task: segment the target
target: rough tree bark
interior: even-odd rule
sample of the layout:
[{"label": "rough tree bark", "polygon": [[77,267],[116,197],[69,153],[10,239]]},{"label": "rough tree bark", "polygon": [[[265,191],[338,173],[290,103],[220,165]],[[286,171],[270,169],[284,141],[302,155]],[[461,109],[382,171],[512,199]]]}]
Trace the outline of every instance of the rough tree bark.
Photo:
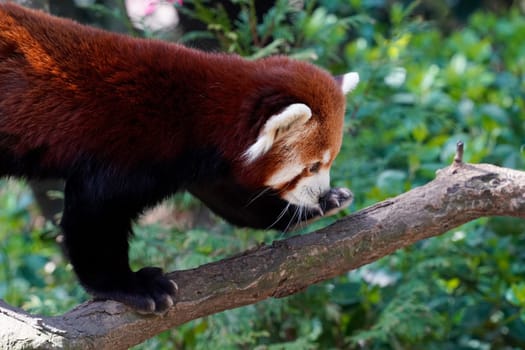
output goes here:
[{"label": "rough tree bark", "polygon": [[60,316],[44,317],[29,314],[0,302],[0,348],[19,349],[35,348],[56,349],[124,349],[139,343],[165,330],[195,319],[221,311],[255,303],[270,297],[283,297],[300,291],[315,283],[331,278],[371,262],[422,239],[438,235],[469,221],[484,216],[511,216],[525,218],[525,172],[484,164],[474,165],[461,163],[461,146],[453,165],[439,171],[435,180],[392,199],[384,201],[348,216],[327,227],[306,235],[297,236],[260,246],[236,256],[190,270],[171,272],[170,276],[179,284],[180,298],[177,304],[164,316],[140,316],[121,304],[111,301],[89,301]]}]

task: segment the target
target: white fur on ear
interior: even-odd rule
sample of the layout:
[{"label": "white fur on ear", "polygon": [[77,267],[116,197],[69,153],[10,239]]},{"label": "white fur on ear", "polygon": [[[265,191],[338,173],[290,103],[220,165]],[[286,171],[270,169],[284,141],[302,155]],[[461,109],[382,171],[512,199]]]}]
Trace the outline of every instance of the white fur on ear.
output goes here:
[{"label": "white fur on ear", "polygon": [[341,86],[342,90],[345,95],[349,93],[350,91],[354,90],[359,82],[359,74],[356,72],[351,72],[344,75],[343,74]]},{"label": "white fur on ear", "polygon": [[271,147],[277,138],[281,136],[286,131],[295,126],[304,124],[312,115],[311,109],[306,104],[296,103],[288,106],[280,113],[269,118],[262,129],[255,143],[248,148],[244,154],[245,159],[250,162],[265,154]]}]

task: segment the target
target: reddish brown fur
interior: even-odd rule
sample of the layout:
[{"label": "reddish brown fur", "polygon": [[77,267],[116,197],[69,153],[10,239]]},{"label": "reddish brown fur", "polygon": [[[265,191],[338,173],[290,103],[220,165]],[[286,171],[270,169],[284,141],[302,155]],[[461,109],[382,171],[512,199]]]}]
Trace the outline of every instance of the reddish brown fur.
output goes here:
[{"label": "reddish brown fur", "polygon": [[[21,137],[12,150],[20,154],[46,144],[50,150],[43,161],[50,168],[65,168],[81,153],[95,155],[120,166],[130,167],[147,161],[172,159],[185,150],[204,145],[218,146],[226,159],[235,160],[235,166],[241,169],[244,165],[240,157],[254,140],[266,119],[290,103],[301,102],[311,107],[317,136],[297,145],[304,153],[305,157],[317,155],[320,148],[338,150],[341,142],[341,132],[325,132],[342,130],[345,100],[337,84],[329,74],[311,65],[281,57],[274,57],[252,62],[233,55],[209,54],[165,42],[132,38],[99,30],[7,3],[0,5],[0,132]],[[243,184],[260,185],[264,180],[260,175],[272,173],[272,169],[257,169],[265,162],[256,162],[252,168],[243,170]],[[275,166],[279,161],[280,154],[270,151],[265,157],[275,158]]]},{"label": "reddish brown fur", "polygon": [[[80,281],[94,296],[121,301],[143,312],[164,312],[174,303],[177,288],[158,269],[146,267],[135,272],[130,269],[128,261],[128,240],[132,232],[131,224],[144,208],[151,206],[178,190],[187,189],[220,215],[238,225],[260,228],[273,227],[284,230],[296,224],[342,208],[351,201],[351,192],[345,189],[316,187],[318,198],[308,207],[289,201],[275,188],[266,187],[266,180],[279,170],[288,171],[289,158],[305,167],[303,174],[308,180],[317,179],[309,173],[310,162],[319,162],[329,149],[331,159],[322,166],[328,168],[340,148],[345,100],[340,87],[330,75],[312,65],[279,56],[251,62],[234,55],[210,54],[159,41],[136,39],[91,28],[11,4],[0,4],[0,176],[59,176],[65,178],[65,204],[61,222],[67,254]],[[267,152],[248,164],[243,154],[255,141],[268,118],[280,113],[293,103],[305,103],[314,113],[303,125],[298,125],[278,139]],[[287,183],[286,192],[298,186],[295,179]]]}]

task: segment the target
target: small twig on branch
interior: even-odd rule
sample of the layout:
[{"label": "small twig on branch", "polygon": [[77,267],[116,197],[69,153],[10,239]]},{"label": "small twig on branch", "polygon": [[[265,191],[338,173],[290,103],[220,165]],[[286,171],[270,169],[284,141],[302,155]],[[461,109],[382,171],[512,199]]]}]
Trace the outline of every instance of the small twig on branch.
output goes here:
[{"label": "small twig on branch", "polygon": [[463,160],[464,147],[464,143],[462,141],[458,141],[456,145],[456,153],[454,159],[454,164],[458,165],[462,164]]},{"label": "small twig on branch", "polygon": [[315,283],[334,277],[371,262],[422,239],[441,234],[464,223],[483,216],[504,215],[525,218],[525,172],[498,167],[486,164],[474,165],[462,163],[460,167],[455,166],[461,159],[461,146],[458,144],[458,153],[452,165],[438,172],[436,179],[425,185],[352,214],[325,228],[306,235],[297,236],[255,248],[237,256],[194,269],[169,273],[170,277],[177,281],[180,288],[180,300],[165,316],[140,316],[121,304],[110,301],[85,303],[61,316],[47,318],[29,315],[24,312],[0,303],[0,347],[13,349],[40,348],[124,349],[148,339],[166,329],[173,328],[186,322],[228,309],[255,303],[270,297],[282,297],[302,290]]}]

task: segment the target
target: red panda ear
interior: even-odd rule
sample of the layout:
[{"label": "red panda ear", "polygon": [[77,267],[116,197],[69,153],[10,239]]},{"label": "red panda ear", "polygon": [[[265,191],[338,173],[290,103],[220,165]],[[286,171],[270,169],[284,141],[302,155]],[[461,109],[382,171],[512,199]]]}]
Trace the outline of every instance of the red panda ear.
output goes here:
[{"label": "red panda ear", "polygon": [[359,82],[359,74],[356,72],[350,72],[343,75],[335,77],[335,79],[340,85],[342,90],[345,95],[349,93],[350,91],[354,90]]},{"label": "red panda ear", "polygon": [[312,114],[311,110],[307,105],[299,103],[288,105],[281,113],[272,116],[266,121],[256,141],[248,148],[244,154],[244,156],[248,163],[253,161],[268,152],[274,143],[282,137],[289,131],[302,125],[310,118]]}]

